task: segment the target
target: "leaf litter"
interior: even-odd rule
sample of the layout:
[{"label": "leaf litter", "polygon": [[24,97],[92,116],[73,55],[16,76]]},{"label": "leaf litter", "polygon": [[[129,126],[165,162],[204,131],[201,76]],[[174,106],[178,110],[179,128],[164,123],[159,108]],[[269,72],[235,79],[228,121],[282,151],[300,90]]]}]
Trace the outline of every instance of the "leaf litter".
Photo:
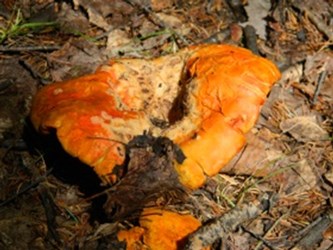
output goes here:
[{"label": "leaf litter", "polygon": [[[229,5],[224,1],[165,1],[163,6],[157,1],[118,1],[114,4],[107,4],[103,1],[74,1],[70,4],[52,1],[31,1],[28,6],[24,2],[7,0],[0,4],[0,27],[11,21],[10,17],[20,8],[27,23],[32,16],[40,16],[41,21],[48,21],[43,13],[46,7],[51,8],[59,23],[67,24],[45,30],[8,38],[1,43],[1,62],[0,101],[3,105],[0,113],[3,124],[1,128],[1,154],[0,175],[1,181],[0,234],[0,247],[6,249],[56,249],[61,248],[100,249],[122,249],[125,245],[116,241],[116,231],[136,226],[135,218],[119,221],[108,221],[101,206],[105,201],[98,180],[83,171],[77,162],[54,159],[59,154],[47,144],[41,144],[55,156],[50,162],[44,152],[38,151],[32,154],[29,143],[35,139],[34,132],[27,127],[24,118],[28,115],[31,98],[41,85],[89,73],[112,57],[149,57],[168,53],[186,46],[185,41],[196,44],[236,24]],[[250,1],[244,6],[249,19],[256,32],[259,52],[277,63],[284,71],[283,77],[271,92],[256,126],[248,135],[248,144],[219,175],[214,177],[202,188],[192,193],[188,201],[173,204],[171,200],[160,199],[161,204],[176,211],[188,211],[201,220],[203,224],[209,220],[223,218],[235,208],[246,214],[246,209],[240,209],[259,202],[263,194],[272,194],[277,197],[276,203],[250,220],[236,221],[237,229],[226,230],[214,240],[213,249],[224,247],[250,249],[330,249],[333,245],[330,233],[332,226],[333,157],[332,138],[333,129],[332,80],[332,64],[331,15],[333,7],[329,2],[320,0],[303,2],[273,1],[273,5],[260,12],[253,7],[256,1]],[[14,53],[5,51],[19,46],[25,48],[39,45],[50,46],[50,44],[62,47],[52,52],[22,50]],[[238,40],[238,45],[243,47],[242,40]],[[18,234],[21,241],[15,240]],[[53,205],[46,205],[45,201]]]}]

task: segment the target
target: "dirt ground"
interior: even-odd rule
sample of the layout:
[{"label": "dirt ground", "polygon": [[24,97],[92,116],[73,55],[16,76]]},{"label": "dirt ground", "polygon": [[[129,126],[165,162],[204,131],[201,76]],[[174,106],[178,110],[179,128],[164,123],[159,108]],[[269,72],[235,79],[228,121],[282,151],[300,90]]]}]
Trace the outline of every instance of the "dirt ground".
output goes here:
[{"label": "dirt ground", "polygon": [[[0,222],[0,249],[125,249],[124,244],[118,242],[116,234],[120,229],[130,228],[137,223],[135,217],[119,221],[110,219],[103,210],[104,196],[98,194],[103,191],[100,181],[90,168],[63,152],[56,139],[38,135],[31,126],[28,118],[32,99],[38,89],[45,85],[93,72],[98,66],[115,57],[127,57],[148,58],[175,52],[189,45],[204,43],[227,43],[245,47],[275,62],[282,73],[282,79],[273,87],[256,125],[247,136],[247,145],[218,175],[210,179],[204,187],[191,193],[189,199],[182,204],[168,204],[173,208],[179,206],[193,214],[204,223],[217,218],[229,221],[238,226],[217,236],[211,249],[333,249],[333,149],[332,144],[333,122],[333,2],[326,0],[270,0],[198,0],[188,1],[168,0],[164,1],[146,0],[94,0],[5,0],[0,2]],[[228,217],[228,211],[237,208],[246,213],[247,205],[260,200],[269,194],[270,208],[255,218],[241,222]]]}]

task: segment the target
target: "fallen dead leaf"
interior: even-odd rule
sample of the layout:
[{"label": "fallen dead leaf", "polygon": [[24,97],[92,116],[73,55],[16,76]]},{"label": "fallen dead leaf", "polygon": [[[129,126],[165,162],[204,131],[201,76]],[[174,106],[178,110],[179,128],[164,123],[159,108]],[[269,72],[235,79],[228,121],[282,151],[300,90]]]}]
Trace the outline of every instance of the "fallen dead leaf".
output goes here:
[{"label": "fallen dead leaf", "polygon": [[89,21],[93,24],[105,30],[107,30],[109,26],[109,25],[105,20],[103,16],[94,9],[92,8],[88,8],[87,11],[89,17]]},{"label": "fallen dead leaf", "polygon": [[[304,160],[299,161],[293,169],[294,170],[288,170],[294,172],[289,174],[290,178],[289,180],[292,192],[300,192],[306,190],[311,190],[315,187],[318,180],[318,179],[316,175],[311,167],[309,163],[306,159],[302,159]],[[290,177],[294,175],[294,178]],[[296,181],[292,181],[293,178]]]},{"label": "fallen dead leaf", "polygon": [[162,11],[164,9],[172,7],[172,5],[173,5],[175,1],[173,0],[166,0],[162,1],[158,0],[150,0],[150,4],[153,11]]},{"label": "fallen dead leaf", "polygon": [[109,54],[109,53],[116,54],[122,47],[131,42],[131,40],[129,37],[127,32],[121,29],[115,29],[109,33],[107,42],[106,53]]},{"label": "fallen dead leaf", "polygon": [[289,67],[285,70],[283,71],[281,79],[280,78],[279,83],[286,85],[290,84],[294,82],[300,82],[303,75],[303,64],[301,63],[297,63],[299,64],[295,64]]},{"label": "fallen dead leaf", "polygon": [[248,4],[245,8],[247,15],[249,19],[246,23],[242,23],[243,28],[244,27],[248,25],[249,25],[253,26],[256,30],[257,35],[262,39],[265,40],[266,38],[266,27],[267,23],[264,19],[269,13],[269,11],[271,7],[271,2],[268,0],[248,0]]},{"label": "fallen dead leaf", "polygon": [[280,161],[276,164],[278,168],[273,172],[269,173],[272,175],[266,180],[270,182],[277,184],[281,193],[287,194],[300,193],[306,191],[310,191],[316,189],[318,181],[318,176],[314,172],[310,164],[307,159],[291,159],[294,157],[286,157]]},{"label": "fallen dead leaf", "polygon": [[74,11],[69,4],[65,3],[62,3],[60,9],[58,16],[58,23],[59,21],[61,31],[65,32],[66,33],[72,33],[74,34],[79,32],[84,31],[89,29],[89,22],[85,16],[82,13]]},{"label": "fallen dead leaf", "polygon": [[187,35],[190,32],[191,28],[187,25],[183,23],[180,19],[172,15],[167,14],[163,13],[157,13],[156,15],[166,26],[176,30],[179,34],[183,35]]},{"label": "fallen dead leaf", "polygon": [[103,55],[95,44],[83,39],[73,40],[67,43],[59,50],[52,53],[48,56],[48,60],[51,66],[50,68],[50,72],[54,81],[60,81],[85,74],[90,73],[96,69],[104,60]]},{"label": "fallen dead leaf", "polygon": [[333,53],[332,53],[325,51],[321,51],[317,53],[316,54],[307,56],[305,64],[304,73],[307,79],[311,82],[316,81],[318,78],[319,73],[323,71],[324,70],[328,71],[328,73],[333,73]]},{"label": "fallen dead leaf", "polygon": [[[267,129],[266,138],[256,135],[251,132],[246,135],[247,140],[247,144],[243,151],[241,152],[230,162],[222,169],[222,172],[230,174],[245,175],[251,175],[259,177],[265,176],[273,171],[274,165],[273,163],[279,158],[283,157],[282,151],[277,148],[272,142],[274,134]],[[270,137],[270,139],[267,138]]]},{"label": "fallen dead leaf", "polygon": [[106,30],[108,29],[110,25],[108,23],[105,19],[106,16],[112,13],[113,7],[113,6],[118,4],[114,3],[116,4],[105,4],[105,1],[101,0],[96,0],[92,1],[86,0],[74,0],[73,2],[75,9],[79,9],[79,7],[81,7],[87,12],[88,16],[90,22],[98,27],[103,29]]},{"label": "fallen dead leaf", "polygon": [[298,141],[302,142],[317,141],[326,140],[328,139],[328,135],[326,131],[320,127],[317,121],[315,116],[300,116],[291,118],[285,120],[280,123],[280,128],[283,132],[284,133],[288,133]]}]

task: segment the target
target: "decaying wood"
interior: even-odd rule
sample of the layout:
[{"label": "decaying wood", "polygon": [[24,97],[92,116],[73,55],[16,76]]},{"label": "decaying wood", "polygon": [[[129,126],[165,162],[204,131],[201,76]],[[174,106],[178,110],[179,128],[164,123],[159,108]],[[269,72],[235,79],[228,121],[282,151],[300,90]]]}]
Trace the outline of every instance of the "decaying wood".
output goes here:
[{"label": "decaying wood", "polygon": [[225,214],[211,221],[205,225],[200,228],[195,232],[188,237],[188,242],[185,248],[187,250],[194,250],[203,248],[211,245],[220,238],[224,238],[226,234],[230,232],[234,232],[239,226],[248,221],[255,218],[261,214],[269,209],[275,202],[275,198],[265,194],[260,201],[256,201],[252,203],[238,206],[233,209]]}]

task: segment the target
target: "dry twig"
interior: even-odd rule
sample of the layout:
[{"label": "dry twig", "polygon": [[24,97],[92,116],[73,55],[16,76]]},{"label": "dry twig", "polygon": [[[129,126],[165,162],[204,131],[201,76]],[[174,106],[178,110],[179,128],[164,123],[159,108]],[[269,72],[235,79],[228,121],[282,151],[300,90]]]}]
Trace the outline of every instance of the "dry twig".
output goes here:
[{"label": "dry twig", "polygon": [[320,92],[322,86],[325,80],[327,75],[327,71],[325,70],[320,73],[318,81],[316,87],[313,97],[312,102],[314,105],[317,101],[317,99]]},{"label": "dry twig", "polygon": [[16,52],[20,53],[21,52],[38,51],[52,51],[60,49],[61,47],[57,45],[44,45],[40,46],[32,46],[16,47],[12,47],[0,46],[0,52],[9,52],[11,53]]},{"label": "dry twig", "polygon": [[184,249],[189,250],[201,249],[210,245],[220,238],[224,238],[227,233],[235,231],[240,225],[247,221],[255,218],[264,212],[270,209],[271,206],[274,205],[275,201],[274,197],[269,197],[268,193],[263,196],[260,200],[249,204],[247,204],[236,207],[230,211],[223,215],[213,220],[200,228],[195,232],[188,237],[188,242]]},{"label": "dry twig", "polygon": [[323,238],[323,234],[333,223],[333,211],[331,210],[326,213],[318,218],[306,227],[301,233],[301,238],[297,243],[292,249],[293,250],[308,249],[314,249],[316,243],[317,244]]}]

